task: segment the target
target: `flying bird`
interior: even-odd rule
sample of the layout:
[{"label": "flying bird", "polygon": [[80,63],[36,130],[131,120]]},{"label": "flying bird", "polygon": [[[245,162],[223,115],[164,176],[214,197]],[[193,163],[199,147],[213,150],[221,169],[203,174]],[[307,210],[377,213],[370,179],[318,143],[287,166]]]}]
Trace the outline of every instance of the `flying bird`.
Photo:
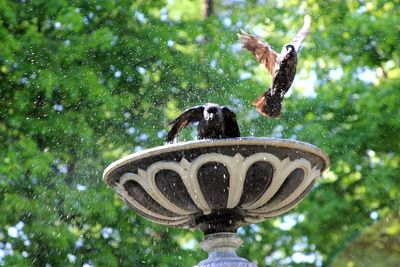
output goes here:
[{"label": "flying bird", "polygon": [[238,36],[243,46],[253,54],[259,62],[265,65],[272,77],[272,84],[265,93],[253,101],[253,105],[255,105],[258,112],[265,116],[276,117],[280,115],[282,102],[284,96],[290,87],[294,79],[296,73],[297,57],[300,47],[310,30],[311,20],[310,16],[305,16],[303,26],[299,32],[291,42],[283,47],[281,53],[277,53],[269,44],[258,39],[258,38],[243,31]]},{"label": "flying bird", "polygon": [[199,122],[197,129],[198,135],[198,139],[219,139],[240,137],[240,133],[235,113],[227,107],[211,103],[206,104],[193,107],[187,109],[169,124],[173,126],[167,135],[166,142],[171,143],[182,129],[192,123]]}]

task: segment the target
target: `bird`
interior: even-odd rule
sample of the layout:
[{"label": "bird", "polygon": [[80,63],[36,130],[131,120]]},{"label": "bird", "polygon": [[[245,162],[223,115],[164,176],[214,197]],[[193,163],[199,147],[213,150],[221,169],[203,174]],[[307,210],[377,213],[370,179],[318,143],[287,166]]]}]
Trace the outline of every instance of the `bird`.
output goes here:
[{"label": "bird", "polygon": [[169,124],[172,125],[171,130],[167,133],[166,143],[172,143],[180,131],[185,127],[192,123],[199,122],[197,129],[198,139],[220,139],[240,137],[240,132],[235,113],[227,107],[212,103],[208,103],[192,107],[187,109]]},{"label": "bird", "polygon": [[283,47],[280,53],[275,52],[271,46],[271,45],[258,39],[257,37],[247,33],[242,30],[238,36],[243,46],[253,54],[260,63],[265,65],[272,77],[272,84],[262,95],[253,101],[257,111],[264,116],[277,117],[281,114],[282,102],[284,96],[291,86],[296,75],[297,59],[297,55],[303,42],[310,30],[311,20],[310,16],[306,15],[304,18],[304,22],[302,28],[291,42]]}]

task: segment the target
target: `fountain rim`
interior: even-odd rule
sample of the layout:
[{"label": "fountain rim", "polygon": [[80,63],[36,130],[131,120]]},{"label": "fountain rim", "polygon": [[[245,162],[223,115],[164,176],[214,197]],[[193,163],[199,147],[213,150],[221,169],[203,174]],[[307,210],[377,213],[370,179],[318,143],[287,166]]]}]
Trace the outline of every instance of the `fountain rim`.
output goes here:
[{"label": "fountain rim", "polygon": [[270,138],[262,137],[238,137],[240,138],[220,139],[206,139],[182,142],[162,145],[130,154],[119,159],[113,162],[104,170],[103,179],[107,184],[111,186],[110,182],[108,180],[108,176],[116,169],[128,163],[141,159],[146,158],[163,153],[172,152],[196,148],[223,146],[248,145],[260,145],[284,148],[298,149],[310,153],[314,154],[322,158],[325,164],[321,172],[327,170],[330,164],[329,157],[319,148],[311,144],[295,140],[287,139]]}]

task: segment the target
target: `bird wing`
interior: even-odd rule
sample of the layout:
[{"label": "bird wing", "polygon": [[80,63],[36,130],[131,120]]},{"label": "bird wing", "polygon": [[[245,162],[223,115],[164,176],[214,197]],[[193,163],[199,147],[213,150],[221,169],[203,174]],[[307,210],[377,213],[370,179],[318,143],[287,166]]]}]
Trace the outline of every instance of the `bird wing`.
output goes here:
[{"label": "bird wing", "polygon": [[239,127],[237,123],[236,116],[236,114],[227,107],[225,106],[222,107],[222,112],[224,119],[225,128],[224,130],[226,137],[232,137],[232,138],[236,137],[240,137],[240,132]]},{"label": "bird wing", "polygon": [[185,127],[189,125],[191,123],[197,122],[203,119],[204,116],[203,113],[205,107],[203,106],[196,106],[187,109],[180,115],[174,120],[169,124],[173,126],[172,127],[171,129],[168,133],[166,140],[167,144],[173,141],[178,133]]},{"label": "bird wing", "polygon": [[260,40],[255,36],[247,34],[247,33],[242,30],[241,29],[241,34],[237,34],[240,40],[243,45],[243,47],[250,51],[257,59],[260,63],[264,64],[269,71],[272,76],[274,72],[274,70],[275,64],[278,56],[277,52],[275,52],[269,44]]},{"label": "bird wing", "polygon": [[304,22],[302,27],[298,34],[295,37],[291,42],[291,43],[295,48],[296,52],[298,52],[300,48],[300,47],[307,35],[310,31],[311,21],[311,19],[309,15],[306,15],[304,18]]}]

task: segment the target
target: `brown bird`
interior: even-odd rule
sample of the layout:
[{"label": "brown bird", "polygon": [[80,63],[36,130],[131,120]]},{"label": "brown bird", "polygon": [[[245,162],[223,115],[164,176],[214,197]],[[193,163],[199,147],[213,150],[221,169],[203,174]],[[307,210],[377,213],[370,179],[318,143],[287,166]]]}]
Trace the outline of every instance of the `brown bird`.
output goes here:
[{"label": "brown bird", "polygon": [[167,136],[166,141],[168,143],[172,142],[180,131],[185,127],[192,123],[199,122],[197,130],[198,132],[198,139],[219,139],[240,137],[240,133],[235,113],[225,106],[221,106],[217,104],[207,103],[208,104],[192,107],[186,110],[173,121],[169,124],[173,126],[172,127]]},{"label": "brown bird", "polygon": [[265,93],[253,101],[253,105],[255,105],[258,112],[265,116],[276,117],[280,115],[282,102],[284,96],[290,87],[294,79],[296,73],[297,59],[297,54],[302,43],[309,32],[311,21],[310,16],[306,15],[304,19],[304,23],[300,31],[291,42],[291,43],[284,46],[279,54],[267,43],[260,40],[256,37],[248,34],[243,31],[238,35],[243,45],[243,47],[252,52],[259,62],[265,65],[272,77],[272,84]]}]

